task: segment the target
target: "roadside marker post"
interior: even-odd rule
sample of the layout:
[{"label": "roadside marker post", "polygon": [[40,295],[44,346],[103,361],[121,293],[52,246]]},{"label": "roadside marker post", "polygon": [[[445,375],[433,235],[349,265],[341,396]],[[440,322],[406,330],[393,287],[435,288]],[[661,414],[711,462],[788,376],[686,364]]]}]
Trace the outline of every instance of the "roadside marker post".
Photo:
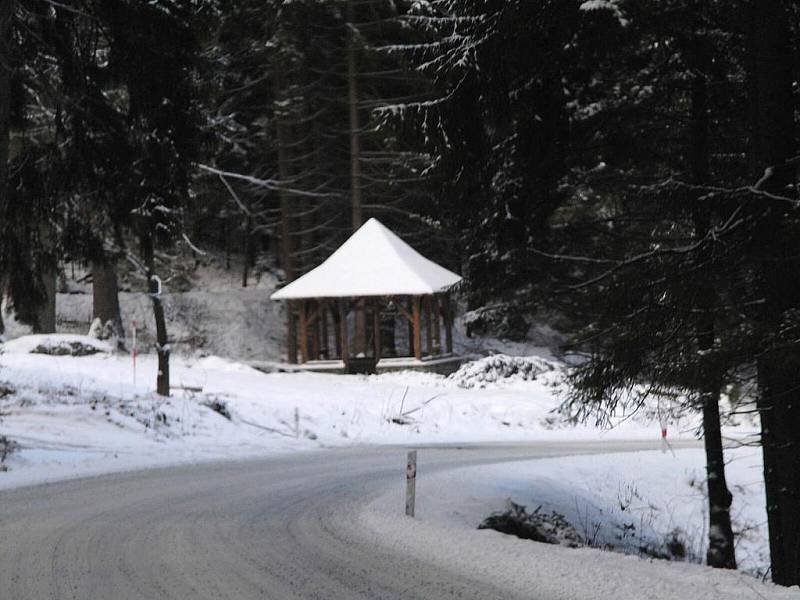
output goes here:
[{"label": "roadside marker post", "polygon": [[405,514],[408,516],[413,518],[415,515],[415,490],[417,467],[417,450],[408,451],[407,459],[406,474],[406,495]]}]

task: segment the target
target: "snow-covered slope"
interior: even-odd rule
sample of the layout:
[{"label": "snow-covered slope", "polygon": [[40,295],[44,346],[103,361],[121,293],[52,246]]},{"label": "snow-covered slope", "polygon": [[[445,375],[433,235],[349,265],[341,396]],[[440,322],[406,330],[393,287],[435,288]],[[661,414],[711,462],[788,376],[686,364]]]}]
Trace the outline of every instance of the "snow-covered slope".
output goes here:
[{"label": "snow-covered slope", "polygon": [[[544,459],[470,467],[431,476],[420,487],[417,506],[418,518],[446,526],[473,530],[491,514],[505,510],[507,499],[525,506],[529,512],[560,512],[589,546],[611,548],[645,558],[655,554],[668,554],[668,543],[679,543],[689,562],[704,563],[708,534],[708,511],[705,482],[705,457],[702,449],[680,449],[675,451],[604,454]],[[727,451],[726,477],[734,496],[732,511],[734,528],[738,533],[736,549],[739,568],[761,578],[769,565],[764,491],[761,482],[761,453],[759,448],[744,447]],[[396,498],[377,501],[387,504],[400,501]]]},{"label": "snow-covered slope", "polygon": [[[693,533],[702,537],[704,497],[683,480],[703,469],[702,451],[680,450],[675,456],[647,453],[578,456],[466,467],[442,473],[425,474],[424,465],[417,483],[416,519],[403,518],[398,508],[404,504],[401,485],[375,499],[356,514],[354,527],[367,539],[379,540],[390,551],[413,557],[427,565],[497,585],[523,597],[568,600],[594,598],[599,600],[690,599],[706,600],[795,598],[798,590],[765,584],[744,573],[634,555],[623,556],[593,548],[573,548],[539,543],[490,530],[477,530],[477,525],[491,512],[502,508],[508,495],[529,503],[532,511],[540,503],[570,515],[578,529],[585,527],[590,534],[595,526],[614,528],[614,516],[597,512],[614,508],[618,495],[624,500],[627,486],[638,487],[645,498],[652,499],[652,507],[636,506],[627,520],[640,522],[641,510],[664,511],[654,522],[656,529],[673,523],[698,528]],[[763,497],[756,492],[746,499],[752,503],[743,509],[741,494],[734,504],[735,515],[764,520]],[[758,477],[749,469],[756,464],[743,461],[743,467],[731,469],[732,481],[737,487],[750,484]],[[740,543],[736,549],[746,568],[764,569],[764,561],[756,565]],[[763,530],[757,533],[760,551],[766,551]]]},{"label": "snow-covered slope", "polygon": [[[20,449],[5,461],[10,470],[0,474],[0,488],[84,475],[170,464],[252,456],[365,444],[397,444],[417,447],[435,443],[500,443],[613,439],[651,439],[653,451],[661,448],[658,424],[631,418],[609,431],[565,424],[554,411],[559,403],[560,368],[547,360],[501,357],[479,360],[451,378],[425,373],[390,373],[379,376],[352,376],[303,373],[263,373],[238,362],[215,357],[172,357],[173,396],[167,399],[152,393],[158,363],[153,355],[139,356],[135,377],[131,355],[105,352],[81,356],[28,353],[43,344],[50,346],[62,336],[41,338],[21,338],[0,347],[0,433],[18,441]],[[474,526],[510,497],[521,504],[551,506],[576,521],[619,523],[645,516],[651,520],[637,522],[638,532],[655,538],[673,524],[682,527],[689,541],[703,540],[703,502],[700,488],[686,485],[690,467],[696,471],[695,481],[701,486],[702,454],[681,463],[668,453],[643,462],[634,457],[574,458],[548,463],[481,468],[462,475],[473,484],[452,507],[453,516]],[[752,528],[751,569],[763,568],[763,532]],[[690,418],[670,423],[670,438],[692,439],[696,422]],[[443,494],[424,506],[447,512],[450,495]],[[436,488],[462,494],[463,483],[444,482]],[[760,521],[749,512],[736,514],[739,523],[751,525]],[[621,498],[627,500],[631,513],[614,510]],[[756,482],[734,476],[736,486]],[[728,435],[742,435],[745,428],[727,431]],[[610,525],[609,536],[619,532]],[[647,508],[660,501],[660,508]]]},{"label": "snow-covered slope", "polygon": [[[443,442],[509,442],[545,439],[650,438],[658,448],[658,426],[628,421],[619,428],[604,433],[590,427],[565,426],[552,411],[559,403],[555,388],[559,372],[550,370],[533,380],[516,382],[511,388],[496,382],[483,389],[464,389],[459,381],[427,373],[394,373],[378,376],[352,376],[299,373],[264,374],[245,365],[216,357],[192,358],[172,357],[171,373],[174,394],[168,400],[152,393],[158,367],[154,355],[139,356],[134,380],[132,357],[124,354],[97,354],[90,356],[54,356],[3,352],[0,356],[0,411],[3,415],[0,430],[22,443],[22,451],[11,460],[12,472],[0,476],[0,487],[28,469],[52,465],[56,472],[115,468],[120,457],[140,465],[358,444],[419,444]],[[23,340],[8,343],[16,347],[28,343]],[[691,425],[686,422],[687,436],[691,437]]]}]

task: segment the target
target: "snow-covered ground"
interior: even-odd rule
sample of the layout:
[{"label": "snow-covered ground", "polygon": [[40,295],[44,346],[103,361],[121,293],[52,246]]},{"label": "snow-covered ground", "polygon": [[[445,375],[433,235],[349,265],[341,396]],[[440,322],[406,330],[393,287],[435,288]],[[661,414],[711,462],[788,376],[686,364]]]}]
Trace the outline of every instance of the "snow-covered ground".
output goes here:
[{"label": "snow-covered ground", "polygon": [[[611,431],[567,424],[556,412],[561,368],[547,359],[493,356],[469,364],[454,376],[403,372],[368,377],[301,373],[263,373],[241,363],[216,357],[172,357],[171,370],[174,393],[168,400],[153,393],[157,367],[155,355],[139,355],[134,378],[132,356],[111,352],[109,346],[81,336],[29,336],[0,345],[0,433],[18,442],[21,448],[5,461],[10,470],[0,473],[0,489],[79,476],[165,465],[303,451],[319,451],[327,447],[378,444],[417,446],[440,443],[498,443],[589,440],[652,440],[654,453],[576,457],[469,468],[439,476],[441,481],[420,481],[419,516],[440,526],[474,530],[489,514],[503,509],[506,500],[563,514],[587,539],[636,553],[640,545],[656,546],[677,530],[691,555],[702,558],[706,524],[702,451],[661,452],[659,423],[627,417]],[[737,450],[728,472],[735,496],[734,517],[740,534],[738,554],[742,567],[757,575],[768,563],[759,453],[752,449]],[[670,439],[694,439],[696,416],[669,423]],[[727,435],[740,437],[751,432],[747,426],[726,429]],[[63,355],[77,348],[81,356]],[[499,535],[491,531],[473,535]]]},{"label": "snow-covered ground", "polygon": [[[0,487],[50,479],[136,467],[362,444],[393,444],[414,445],[435,443],[594,439],[653,439],[657,449],[658,425],[629,420],[617,428],[602,432],[587,426],[566,425],[553,411],[558,404],[555,388],[561,373],[546,361],[532,357],[521,369],[516,358],[500,364],[498,377],[497,357],[484,358],[485,374],[473,364],[451,378],[425,373],[389,373],[378,376],[351,376],[304,373],[263,373],[243,364],[215,357],[195,358],[172,357],[171,365],[172,397],[166,399],[153,394],[157,365],[155,355],[138,356],[135,382],[131,355],[102,352],[85,356],[54,356],[29,352],[43,343],[40,338],[24,337],[0,346],[0,432],[18,441],[22,448],[8,459],[9,472],[0,474]],[[689,422],[676,425],[675,435],[691,438]],[[59,347],[76,336],[54,336],[50,346]]]},{"label": "snow-covered ground", "polygon": [[[703,563],[707,546],[707,503],[705,493],[705,458],[702,449],[680,449],[673,452],[645,452],[562,457],[477,466],[426,476],[421,454],[417,495],[417,517],[426,523],[448,528],[475,530],[488,516],[505,510],[508,500],[527,507],[528,512],[559,513],[572,525],[583,540],[593,547],[609,548],[645,558],[654,554],[667,554],[666,543],[677,539],[685,549],[687,562]],[[734,496],[732,511],[734,530],[738,533],[736,551],[739,569],[761,578],[770,561],[765,543],[767,535],[760,448],[741,447],[728,451],[727,479]],[[373,502],[375,517],[388,505],[401,506],[401,494],[394,492]]]},{"label": "snow-covered ground", "polygon": [[[442,569],[503,587],[520,595],[566,600],[581,598],[625,600],[658,599],[760,599],[795,598],[798,590],[763,584],[748,574],[707,568],[697,564],[657,560],[635,553],[624,557],[594,548],[570,548],[539,543],[489,530],[477,530],[477,526],[490,512],[502,509],[507,496],[529,504],[531,511],[541,504],[544,510],[555,509],[574,519],[577,527],[592,535],[599,520],[602,536],[616,537],[625,523],[634,523],[656,534],[667,534],[675,527],[689,527],[687,540],[700,550],[704,519],[702,492],[689,482],[702,473],[703,459],[701,450],[676,450],[675,455],[653,452],[567,457],[468,467],[442,473],[425,474],[423,452],[420,456],[417,486],[417,518],[410,520],[397,515],[403,503],[403,492],[399,488],[378,497],[357,512],[356,525],[367,539],[377,539],[385,546]],[[752,485],[758,481],[757,452],[738,450],[730,473],[738,494],[733,508],[738,523],[764,520],[763,495]],[[736,551],[745,569],[752,569],[761,560],[743,550],[743,540]],[[743,496],[738,486],[750,486],[751,493]]]}]

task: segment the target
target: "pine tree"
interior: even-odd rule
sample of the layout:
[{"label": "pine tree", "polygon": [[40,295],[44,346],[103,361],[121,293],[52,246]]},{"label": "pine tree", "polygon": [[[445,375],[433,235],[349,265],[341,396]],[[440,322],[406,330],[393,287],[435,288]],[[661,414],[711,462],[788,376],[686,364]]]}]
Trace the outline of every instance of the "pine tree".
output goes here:
[{"label": "pine tree", "polygon": [[772,578],[775,583],[788,586],[800,584],[800,430],[800,404],[798,400],[800,356],[796,343],[800,313],[800,291],[796,283],[800,274],[800,222],[797,212],[797,144],[795,118],[793,56],[797,50],[792,45],[789,17],[795,9],[790,2],[759,3],[751,2],[746,4],[748,21],[748,71],[751,143],[750,149],[751,175],[758,182],[743,209],[755,222],[748,247],[750,258],[756,264],[755,281],[761,302],[754,315],[761,342],[757,359],[759,397],[758,404],[761,420]]},{"label": "pine tree", "polygon": [[51,115],[58,115],[59,72],[52,68],[55,52],[51,44],[54,16],[41,5],[16,3],[12,31],[13,44],[9,57],[13,70],[9,84],[11,142],[7,165],[9,178],[2,206],[3,249],[0,253],[0,269],[5,275],[8,300],[18,319],[30,325],[35,332],[48,333],[55,331],[55,295],[59,258],[63,253],[63,241],[59,233],[64,227],[64,195],[58,184],[61,170],[58,123]]},{"label": "pine tree", "polygon": [[196,68],[196,51],[198,44],[192,25],[204,5],[182,0],[145,5],[120,1],[104,3],[101,15],[111,32],[110,57],[117,67],[128,95],[127,123],[129,128],[128,143],[137,160],[127,172],[125,197],[139,205],[133,212],[133,230],[139,241],[139,259],[134,261],[145,278],[152,303],[156,330],[156,349],[158,356],[157,393],[169,396],[170,384],[169,363],[171,348],[166,328],[157,250],[160,246],[171,245],[183,235],[183,209],[190,205],[190,173],[200,143],[199,116],[193,74]]},{"label": "pine tree", "polygon": [[742,127],[726,127],[743,106],[728,103],[729,70],[742,72],[735,58],[723,58],[734,34],[724,11],[679,1],[653,5],[641,4],[625,13],[627,46],[622,53],[628,63],[613,60],[605,64],[596,79],[609,81],[611,88],[590,90],[589,98],[600,92],[600,102],[588,104],[583,120],[578,106],[575,132],[588,131],[596,144],[595,168],[576,169],[562,184],[572,193],[555,214],[560,231],[543,257],[555,258],[563,270],[559,278],[570,296],[563,296],[562,310],[571,312],[575,321],[589,324],[575,346],[590,353],[590,358],[574,372],[572,400],[568,407],[583,418],[592,413],[603,422],[622,405],[628,411],[642,409],[648,397],[682,398],[682,409],[702,412],[707,461],[710,529],[707,561],[710,566],[736,568],[730,513],[731,495],[726,485],[719,412],[720,393],[747,362],[748,347],[740,337],[739,300],[732,291],[741,275],[737,260],[742,247],[730,222],[737,203],[726,193],[715,199],[708,188],[729,186],[737,167],[729,163],[731,141],[724,136],[739,132],[732,142],[742,147]]}]

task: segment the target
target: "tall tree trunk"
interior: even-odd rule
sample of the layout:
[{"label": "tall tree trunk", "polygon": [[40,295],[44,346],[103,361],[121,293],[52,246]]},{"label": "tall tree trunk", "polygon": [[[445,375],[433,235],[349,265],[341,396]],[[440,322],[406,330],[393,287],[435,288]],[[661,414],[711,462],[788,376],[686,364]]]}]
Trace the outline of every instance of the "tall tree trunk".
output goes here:
[{"label": "tall tree trunk", "polygon": [[[701,370],[699,377],[705,446],[709,513],[709,538],[706,559],[710,567],[736,569],[735,548],[730,513],[732,496],[727,486],[719,409],[721,369],[712,358],[715,338],[715,318],[717,295],[710,277],[714,272],[714,247],[707,243],[699,253],[700,265],[710,276],[698,291],[697,302],[700,313],[697,329],[697,343],[702,356],[710,360]],[[693,74],[691,96],[690,167],[694,184],[700,186],[708,183],[709,159],[709,116],[707,80],[711,66],[711,50],[709,40],[700,33],[706,28],[698,2],[692,2],[694,29],[689,60]],[[703,239],[711,228],[712,210],[710,204],[698,195],[694,203],[693,218],[696,239]]]},{"label": "tall tree trunk", "polygon": [[359,99],[356,57],[358,32],[355,26],[354,7],[353,0],[348,0],[347,7],[347,16],[349,31],[347,54],[348,75],[350,149],[351,183],[351,197],[352,227],[355,232],[362,224],[363,219],[362,212],[362,200],[360,150],[360,124],[358,104]]},{"label": "tall tree trunk", "polygon": [[171,350],[168,340],[165,316],[159,281],[155,269],[155,263],[153,239],[151,234],[147,234],[141,239],[142,251],[148,284],[148,291],[151,299],[156,330],[156,348],[158,360],[158,369],[156,387],[157,394],[164,396],[170,396],[170,367],[169,362]]},{"label": "tall tree trunk", "polygon": [[14,0],[6,0],[0,3],[0,208],[7,202],[7,185],[10,137],[10,116],[11,94],[10,86],[11,72],[11,26],[15,5]]},{"label": "tall tree trunk", "polygon": [[735,547],[730,514],[732,496],[727,486],[725,472],[724,454],[722,440],[719,407],[720,390],[707,387],[702,391],[701,399],[702,403],[709,511],[709,543],[706,558],[708,565],[716,568],[736,569]]},{"label": "tall tree trunk", "polygon": [[[283,112],[286,108],[282,105],[276,116],[276,131],[278,150],[278,166],[280,179],[284,183],[279,191],[280,199],[281,241],[281,259],[286,281],[291,282],[296,278],[295,255],[295,247],[292,224],[291,195],[285,188],[290,178],[289,149],[289,134],[286,116]],[[287,359],[290,364],[297,364],[297,325],[294,313],[294,303],[290,301],[286,303],[287,325]],[[278,71],[276,96],[284,99],[285,93],[283,88],[285,84],[280,72]]]},{"label": "tall tree trunk", "polygon": [[118,283],[115,263],[107,260],[97,260],[92,262],[93,319],[99,319],[104,326],[110,323],[111,333],[117,337],[118,344],[122,344],[124,339],[124,331],[122,323],[118,291]]},{"label": "tall tree trunk", "polygon": [[[363,220],[362,209],[362,189],[360,155],[360,126],[358,100],[359,99],[356,61],[357,39],[358,33],[355,25],[354,6],[353,0],[348,0],[347,7],[347,18],[349,30],[349,35],[347,53],[348,76],[349,116],[350,144],[351,187],[351,206],[353,231],[357,230],[362,224]],[[367,347],[366,322],[366,310],[363,300],[355,303],[354,314],[354,349],[356,356],[366,355]]]},{"label": "tall tree trunk", "polygon": [[4,335],[5,331],[5,327],[3,317],[3,312],[5,296],[5,284],[2,275],[2,271],[0,271],[0,338]]},{"label": "tall tree trunk", "polygon": [[[15,0],[6,0],[0,3],[0,216],[5,215],[5,207],[8,200],[8,166],[10,155],[10,116],[11,94],[10,86],[11,72],[11,59],[10,55],[11,43],[11,25],[15,7]],[[2,305],[6,290],[4,268],[0,261],[0,336],[5,332],[2,312]]]},{"label": "tall tree trunk", "polygon": [[[751,211],[759,220],[752,242],[752,254],[758,265],[759,283],[764,299],[759,325],[768,341],[757,361],[759,393],[758,404],[762,427],[762,441],[772,577],[775,583],[788,586],[800,584],[800,350],[795,343],[773,343],[769,340],[781,332],[787,317],[800,308],[800,266],[796,258],[800,253],[800,233],[796,224],[797,216],[788,213],[785,203],[770,203],[759,198],[751,202]],[[751,120],[751,142],[750,157],[754,177],[762,178],[769,167],[772,171],[763,184],[764,191],[795,197],[796,167],[786,162],[797,153],[794,120],[792,50],[789,28],[790,3],[786,0],[763,2],[751,0],[748,37]]]}]

